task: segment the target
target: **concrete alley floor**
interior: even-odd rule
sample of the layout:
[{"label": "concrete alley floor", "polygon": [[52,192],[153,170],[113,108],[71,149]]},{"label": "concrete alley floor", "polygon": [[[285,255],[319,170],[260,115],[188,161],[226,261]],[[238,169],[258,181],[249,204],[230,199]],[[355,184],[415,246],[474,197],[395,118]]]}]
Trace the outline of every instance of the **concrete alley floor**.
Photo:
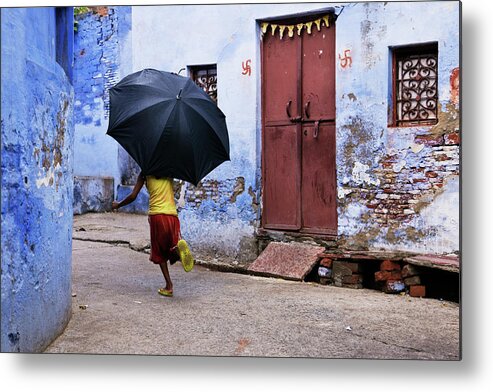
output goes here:
[{"label": "concrete alley floor", "polygon": [[74,217],[73,265],[73,315],[64,333],[46,349],[47,353],[78,353],[289,357],[417,359],[459,360],[459,307],[456,303],[388,294],[366,289],[356,290],[303,282],[296,282],[209,270],[206,266],[197,266],[191,273],[185,273],[178,263],[169,269],[174,283],[174,298],[168,298],[157,295],[157,288],[164,286],[160,268],[147,260],[148,231],[147,216],[117,213],[83,215]]}]

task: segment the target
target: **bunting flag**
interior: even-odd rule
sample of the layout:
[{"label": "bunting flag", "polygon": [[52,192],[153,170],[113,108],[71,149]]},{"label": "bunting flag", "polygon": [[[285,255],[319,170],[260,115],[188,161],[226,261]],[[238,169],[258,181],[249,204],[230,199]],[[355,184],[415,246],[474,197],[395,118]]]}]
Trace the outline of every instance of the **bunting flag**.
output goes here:
[{"label": "bunting flag", "polygon": [[284,32],[284,31],[286,28],[286,26],[285,25],[281,25],[280,27],[279,25],[280,35],[280,39],[282,40]]},{"label": "bunting flag", "polygon": [[287,26],[288,30],[288,35],[291,39],[294,35],[294,30],[295,26],[293,25],[289,25]]},{"label": "bunting flag", "polygon": [[274,36],[278,30],[280,39],[282,40],[284,35],[285,30],[287,29],[288,33],[287,35],[291,38],[294,36],[295,28],[299,37],[304,29],[308,34],[312,34],[312,27],[314,23],[318,31],[321,31],[321,29],[324,25],[328,29],[331,25],[331,19],[330,15],[325,15],[312,21],[290,25],[275,24],[267,22],[262,22],[260,26],[261,28],[262,36],[267,33],[270,26],[272,35]]}]

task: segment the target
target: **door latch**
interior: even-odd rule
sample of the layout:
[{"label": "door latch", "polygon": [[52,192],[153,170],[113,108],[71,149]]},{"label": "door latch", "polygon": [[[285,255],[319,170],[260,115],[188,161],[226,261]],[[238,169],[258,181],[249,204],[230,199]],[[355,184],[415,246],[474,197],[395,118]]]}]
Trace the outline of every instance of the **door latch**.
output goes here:
[{"label": "door latch", "polygon": [[314,126],[313,138],[315,138],[315,140],[318,136],[319,131],[320,121],[315,121]]}]

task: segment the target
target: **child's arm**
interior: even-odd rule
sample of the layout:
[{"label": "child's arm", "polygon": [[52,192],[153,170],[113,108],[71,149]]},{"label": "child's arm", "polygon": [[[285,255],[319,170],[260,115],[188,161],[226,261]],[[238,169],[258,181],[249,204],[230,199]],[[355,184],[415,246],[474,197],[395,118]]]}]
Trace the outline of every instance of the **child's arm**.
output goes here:
[{"label": "child's arm", "polygon": [[133,202],[136,198],[144,184],[145,180],[145,178],[142,173],[140,173],[137,181],[131,193],[123,200],[121,202],[115,201],[112,202],[112,209],[117,209]]}]

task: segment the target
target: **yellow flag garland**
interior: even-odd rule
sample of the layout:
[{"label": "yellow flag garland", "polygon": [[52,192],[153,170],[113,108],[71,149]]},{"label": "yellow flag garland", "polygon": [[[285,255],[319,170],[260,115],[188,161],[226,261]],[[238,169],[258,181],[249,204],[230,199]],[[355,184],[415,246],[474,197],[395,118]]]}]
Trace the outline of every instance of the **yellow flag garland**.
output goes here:
[{"label": "yellow flag garland", "polygon": [[269,26],[270,26],[273,37],[276,33],[276,31],[279,31],[279,36],[282,41],[286,28],[288,31],[288,35],[291,39],[294,35],[295,27],[298,36],[302,34],[300,33],[305,29],[308,35],[312,33],[312,27],[314,23],[318,31],[321,31],[322,26],[329,28],[331,24],[330,19],[330,15],[326,15],[312,21],[291,25],[272,24],[268,22],[264,22],[260,24],[262,35],[267,33]]},{"label": "yellow flag garland", "polygon": [[307,31],[308,32],[306,33],[311,34],[311,30],[313,23],[314,22],[308,22],[305,24]]},{"label": "yellow flag garland", "polygon": [[279,26],[280,34],[280,39],[282,40],[283,37],[284,31],[286,28],[286,26],[285,25],[281,25]]},{"label": "yellow flag garland", "polygon": [[287,26],[288,30],[288,35],[291,39],[293,37],[294,33],[294,27],[296,26],[292,25],[289,25]]}]

